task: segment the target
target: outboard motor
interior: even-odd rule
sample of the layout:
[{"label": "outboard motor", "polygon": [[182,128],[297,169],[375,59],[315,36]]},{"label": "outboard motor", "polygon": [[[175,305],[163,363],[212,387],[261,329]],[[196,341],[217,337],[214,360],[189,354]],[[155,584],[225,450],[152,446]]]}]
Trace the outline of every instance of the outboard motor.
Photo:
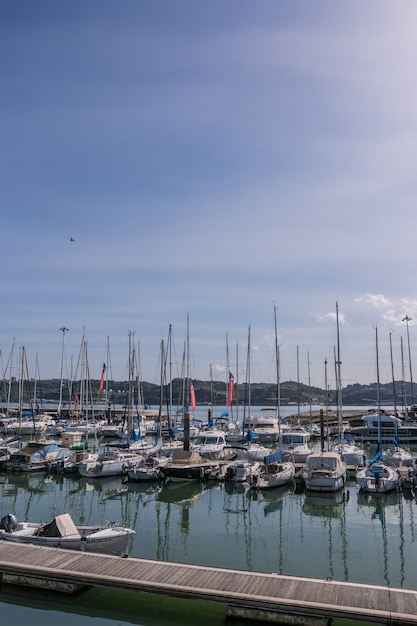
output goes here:
[{"label": "outboard motor", "polygon": [[18,526],[18,521],[15,515],[11,514],[9,514],[0,519],[0,529],[2,529],[9,533],[15,531]]}]

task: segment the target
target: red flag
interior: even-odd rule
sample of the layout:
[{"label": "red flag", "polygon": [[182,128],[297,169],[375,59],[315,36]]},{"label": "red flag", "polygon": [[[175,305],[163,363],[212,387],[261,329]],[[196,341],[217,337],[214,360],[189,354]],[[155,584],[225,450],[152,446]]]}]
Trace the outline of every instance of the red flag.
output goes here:
[{"label": "red flag", "polygon": [[195,393],[192,381],[190,378],[190,391],[191,409],[193,411],[195,411],[196,406],[196,402]]},{"label": "red flag", "polygon": [[77,387],[75,391],[75,395],[74,402],[72,408],[72,412],[76,413],[78,406],[78,400],[79,392]]},{"label": "red flag", "polygon": [[233,375],[229,370],[228,394],[227,403],[228,406],[231,406],[233,402],[234,396],[234,377]]},{"label": "red flag", "polygon": [[99,385],[98,394],[102,393],[104,386],[104,374],[105,376],[106,367],[105,363],[103,363],[103,367],[101,375],[100,383]]}]

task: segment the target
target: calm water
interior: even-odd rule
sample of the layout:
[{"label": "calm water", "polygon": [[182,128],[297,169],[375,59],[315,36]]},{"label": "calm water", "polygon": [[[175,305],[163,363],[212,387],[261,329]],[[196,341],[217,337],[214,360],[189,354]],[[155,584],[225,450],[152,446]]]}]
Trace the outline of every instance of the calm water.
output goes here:
[{"label": "calm water", "polygon": [[[416,541],[415,518],[417,514],[416,498],[412,492],[370,497],[360,494],[354,481],[349,482],[345,490],[330,496],[313,496],[285,488],[257,494],[241,487],[214,483],[165,486],[161,484],[123,484],[120,478],[96,479],[47,478],[43,475],[0,474],[0,516],[13,511],[18,518],[48,521],[56,514],[69,511],[77,523],[94,524],[109,521],[123,522],[136,530],[129,552],[131,556],[215,566],[263,571],[294,575],[387,585],[394,587],[417,589]],[[224,621],[227,609],[221,605],[189,602],[161,597],[99,589],[90,590],[76,597],[64,598],[19,590],[17,596],[4,586],[0,595],[1,608],[4,623],[29,621],[34,626],[48,626],[62,620],[66,625],[105,624],[112,626],[128,624],[171,626],[178,624],[221,625]]]}]

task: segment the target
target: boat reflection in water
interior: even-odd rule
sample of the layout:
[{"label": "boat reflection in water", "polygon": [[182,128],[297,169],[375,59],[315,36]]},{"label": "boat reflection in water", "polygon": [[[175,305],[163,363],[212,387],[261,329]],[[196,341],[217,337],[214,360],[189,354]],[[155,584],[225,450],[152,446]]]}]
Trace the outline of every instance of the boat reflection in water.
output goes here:
[{"label": "boat reflection in water", "polygon": [[345,504],[349,497],[349,490],[339,490],[341,491],[331,492],[314,493],[308,492],[306,493],[304,503],[302,508],[305,515],[316,516],[324,518],[341,518],[344,512]]},{"label": "boat reflection in water", "polygon": [[77,482],[80,489],[84,489],[87,491],[95,491],[103,494],[109,497],[115,497],[127,492],[127,485],[122,480],[120,476],[109,476],[98,479],[99,478],[80,478]]},{"label": "boat reflection in water", "polygon": [[293,494],[294,490],[292,485],[286,485],[281,487],[268,490],[256,491],[258,490],[252,490],[248,491],[248,497],[260,503],[264,504],[264,515],[266,516],[281,510],[284,504],[285,499]]},{"label": "boat reflection in water", "polygon": [[324,578],[349,581],[348,554],[348,542],[346,530],[346,505],[349,499],[349,491],[345,489],[334,492],[316,493],[306,492],[305,499],[302,508],[303,514],[311,517],[316,518],[322,528],[323,536],[323,541],[321,558],[320,563],[320,569]]},{"label": "boat reflection in water", "polygon": [[374,570],[377,566],[383,575],[386,585],[391,586],[390,563],[395,564],[396,569],[400,565],[401,587],[405,583],[405,564],[404,511],[402,497],[400,491],[393,491],[386,493],[371,493],[359,491],[357,498],[359,512],[363,509],[369,519],[368,511],[372,510],[370,521],[375,531],[378,549],[372,559],[364,563],[365,567],[370,565]]},{"label": "boat reflection in water", "polygon": [[169,482],[163,486],[161,490],[159,491],[157,499],[161,502],[170,503],[181,505],[192,506],[196,506],[199,496],[208,489],[207,483],[203,482],[183,481],[185,482]]}]

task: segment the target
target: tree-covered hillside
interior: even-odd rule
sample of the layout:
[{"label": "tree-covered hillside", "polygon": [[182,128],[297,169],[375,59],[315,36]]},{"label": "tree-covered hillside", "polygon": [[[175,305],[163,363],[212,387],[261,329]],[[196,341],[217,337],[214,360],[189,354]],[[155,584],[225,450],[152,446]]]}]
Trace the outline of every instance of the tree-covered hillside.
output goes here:
[{"label": "tree-covered hillside", "polygon": [[[25,381],[23,388],[24,401],[28,402],[35,397],[39,400],[59,402],[60,394],[64,402],[74,397],[79,384],[65,382],[60,393],[61,380],[56,379],[39,381]],[[280,384],[281,404],[321,404],[326,405],[326,395],[323,389],[312,387],[292,381],[287,381]],[[226,387],[225,382],[193,380],[197,404],[207,404],[211,402],[215,405],[224,406],[226,402]],[[410,383],[396,382],[394,389],[392,383],[380,385],[380,400],[382,404],[410,404],[417,400],[417,390],[414,384],[412,396]],[[377,399],[377,384],[373,383],[368,385],[352,384],[342,390],[342,405],[366,405],[375,406]],[[275,406],[277,401],[277,385],[265,383],[252,383],[250,389],[250,403],[254,406]],[[125,404],[128,396],[129,383],[125,381],[112,381],[107,384],[109,402],[116,404]],[[5,406],[9,397],[12,403],[18,402],[22,386],[15,380],[3,381],[1,386],[0,403]],[[160,401],[160,389],[158,385],[142,381],[140,385],[143,404],[158,405]],[[172,383],[172,397],[175,404],[183,404],[183,381],[176,379]],[[241,405],[248,403],[248,391],[246,383],[235,385],[235,401]],[[89,384],[88,394],[95,400],[103,399],[103,394],[98,394],[99,380],[92,380]],[[332,405],[337,404],[336,390],[329,390],[327,404]],[[168,385],[163,390],[164,405],[168,397]]]}]

